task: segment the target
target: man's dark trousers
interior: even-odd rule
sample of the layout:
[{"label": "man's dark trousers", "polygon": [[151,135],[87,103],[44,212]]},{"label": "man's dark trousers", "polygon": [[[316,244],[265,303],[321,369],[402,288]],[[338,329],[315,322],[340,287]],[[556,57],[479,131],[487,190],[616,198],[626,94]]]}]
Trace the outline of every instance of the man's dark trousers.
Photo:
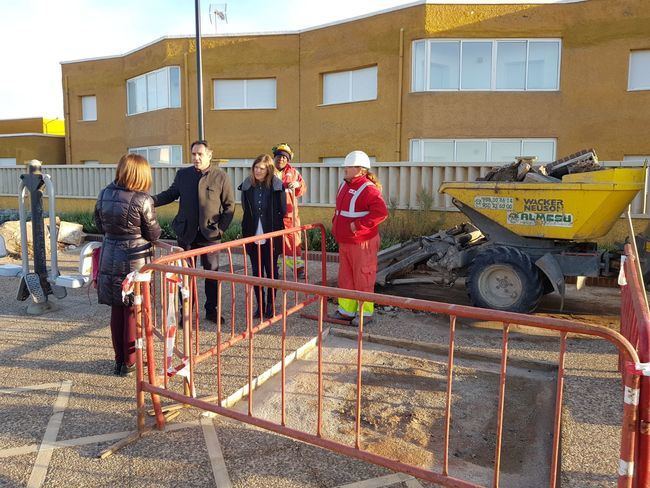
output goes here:
[{"label": "man's dark trousers", "polygon": [[[205,307],[206,315],[216,315],[217,299],[217,280],[205,279],[205,290],[206,298]],[[199,230],[193,242],[189,244],[179,242],[179,246],[186,250],[202,248],[220,243],[220,240],[212,241],[208,241]],[[208,253],[200,255],[202,267],[206,270],[218,271],[219,263],[219,253]]]}]

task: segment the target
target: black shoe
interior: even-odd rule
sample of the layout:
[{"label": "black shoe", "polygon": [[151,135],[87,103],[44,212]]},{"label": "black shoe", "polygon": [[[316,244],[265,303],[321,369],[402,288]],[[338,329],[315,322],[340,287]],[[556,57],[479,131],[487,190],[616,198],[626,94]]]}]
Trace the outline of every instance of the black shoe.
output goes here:
[{"label": "black shoe", "polygon": [[133,364],[129,366],[125,364],[122,364],[120,374],[121,377],[130,377],[136,369],[136,365],[134,364]]},{"label": "black shoe", "polygon": [[119,376],[121,373],[122,368],[124,363],[116,361],[115,362],[113,374]]},{"label": "black shoe", "polygon": [[353,320],[354,316],[350,316],[343,314],[338,310],[337,309],[331,317],[337,320],[345,321],[350,322]]},{"label": "black shoe", "polygon": [[264,314],[264,318],[269,319],[274,317],[275,315],[274,311],[272,306],[267,306]]},{"label": "black shoe", "polygon": [[[205,315],[206,320],[216,323],[218,322],[217,317],[218,317],[216,312],[206,312],[206,317]],[[221,323],[223,324],[225,323],[225,319],[222,315],[220,318],[221,319]]]}]

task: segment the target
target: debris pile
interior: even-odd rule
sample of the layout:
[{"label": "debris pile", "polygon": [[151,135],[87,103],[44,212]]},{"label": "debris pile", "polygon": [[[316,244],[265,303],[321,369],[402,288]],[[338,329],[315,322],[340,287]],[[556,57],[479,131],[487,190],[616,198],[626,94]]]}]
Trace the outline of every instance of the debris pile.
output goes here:
[{"label": "debris pile", "polygon": [[[86,235],[83,231],[83,226],[77,223],[62,221],[56,216],[57,247],[62,250],[66,245],[79,246],[84,242]],[[20,221],[7,221],[0,225],[0,234],[4,239],[7,251],[10,255],[15,257],[21,255],[21,243]],[[44,218],[44,232],[46,253],[50,254],[50,225],[49,218]],[[29,255],[33,255],[32,232],[32,221],[26,222],[27,236],[27,245]]]},{"label": "debris pile", "polygon": [[563,176],[568,174],[595,171],[603,169],[597,158],[596,153],[594,149],[586,149],[544,165],[538,166],[533,165],[537,159],[536,157],[525,156],[516,158],[516,162],[505,166],[493,169],[484,176],[477,178],[477,181],[494,181],[513,182],[536,183],[544,182],[549,183],[556,183],[560,181]]}]

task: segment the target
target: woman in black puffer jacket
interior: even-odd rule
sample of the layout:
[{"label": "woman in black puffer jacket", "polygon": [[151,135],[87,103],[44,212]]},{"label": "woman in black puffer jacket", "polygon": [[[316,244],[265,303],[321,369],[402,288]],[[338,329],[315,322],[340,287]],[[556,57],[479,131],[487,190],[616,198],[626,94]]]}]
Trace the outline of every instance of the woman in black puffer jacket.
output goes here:
[{"label": "woman in black puffer jacket", "polygon": [[[284,229],[283,217],[286,212],[286,195],[281,181],[275,174],[275,167],[272,157],[264,154],[257,157],[251,167],[251,173],[238,188],[242,193],[241,202],[243,210],[242,229],[242,236],[247,237]],[[271,254],[271,242],[267,239],[262,239],[246,245],[246,250],[251,262],[253,275],[268,278],[278,278],[278,257],[282,252],[282,237],[275,237],[273,241],[273,254]],[[257,309],[254,313],[254,317],[263,317],[270,318],[274,316],[274,289],[268,288],[265,292],[255,285],[254,292],[257,303]],[[261,263],[258,257],[258,242],[260,246]]]},{"label": "woman in black puffer jacket", "polygon": [[115,180],[100,192],[95,206],[94,219],[98,229],[104,236],[100,257],[98,284],[98,302],[111,306],[111,332],[115,358],[114,375],[128,376],[135,369],[135,337],[136,331],[135,308],[132,303],[132,297],[127,297],[126,303],[122,298],[122,282],[129,273],[140,269],[151,255],[151,242],[160,238],[161,229],[157,221],[153,201],[148,192],[152,184],[151,169],[146,159],[136,154],[128,154],[121,157],[117,167]]}]

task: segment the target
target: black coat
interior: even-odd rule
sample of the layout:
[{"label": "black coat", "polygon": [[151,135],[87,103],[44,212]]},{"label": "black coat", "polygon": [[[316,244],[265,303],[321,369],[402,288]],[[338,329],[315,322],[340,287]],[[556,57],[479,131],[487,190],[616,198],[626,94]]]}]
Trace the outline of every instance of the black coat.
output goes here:
[{"label": "black coat", "polygon": [[172,227],[181,245],[190,245],[196,237],[199,229],[203,237],[209,241],[218,241],[232,221],[235,207],[234,194],[230,180],[224,171],[215,166],[210,167],[203,176],[192,166],[178,170],[171,186],[166,190],[152,197],[156,207],[168,204],[179,198],[179,210],[172,223]]},{"label": "black coat", "polygon": [[[261,218],[262,226],[265,233],[284,229],[283,217],[286,212],[286,194],[280,179],[274,176],[272,182],[269,200],[264,206]],[[247,237],[255,235],[258,227],[258,221],[254,219],[254,189],[249,176],[238,188],[241,192],[241,202],[243,210],[242,227],[242,236]],[[274,249],[281,250],[281,237],[274,240]]]},{"label": "black coat", "polygon": [[132,305],[122,301],[121,288],[122,282],[128,273],[140,269],[151,255],[151,242],[160,238],[161,229],[157,221],[152,198],[148,193],[131,191],[119,186],[114,181],[100,192],[95,208],[94,217],[95,223],[100,233],[105,234],[101,250],[98,283],[98,300],[100,304],[115,305]]}]

